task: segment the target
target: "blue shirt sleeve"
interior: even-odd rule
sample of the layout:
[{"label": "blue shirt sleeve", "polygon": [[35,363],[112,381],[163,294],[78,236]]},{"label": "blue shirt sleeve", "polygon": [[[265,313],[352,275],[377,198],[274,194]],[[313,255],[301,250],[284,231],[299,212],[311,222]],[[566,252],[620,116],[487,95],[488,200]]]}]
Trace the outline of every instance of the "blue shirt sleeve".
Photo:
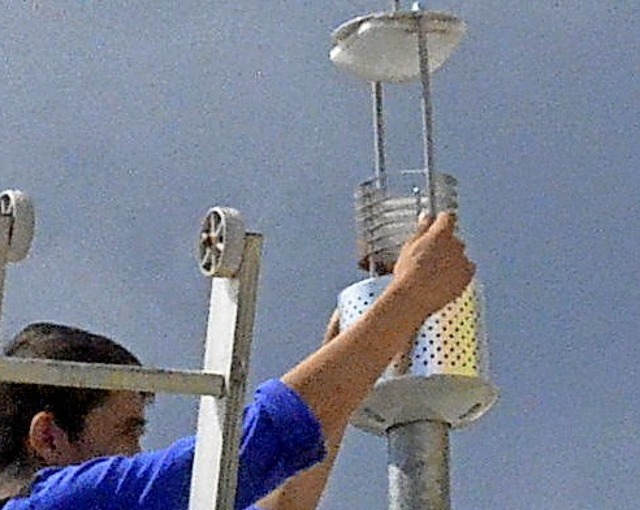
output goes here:
[{"label": "blue shirt sleeve", "polygon": [[264,384],[257,390],[254,403],[259,405],[249,406],[245,412],[243,436],[240,451],[240,466],[238,474],[238,489],[236,501],[236,509],[243,509],[269,493],[288,478],[322,460],[326,453],[320,425],[306,404],[294,391],[278,380],[271,380]]},{"label": "blue shirt sleeve", "polygon": [[[152,510],[156,509],[187,510],[195,439],[191,437],[177,441],[165,450],[143,453],[130,457],[111,457],[95,459],[79,465],[46,469],[40,472],[34,482],[30,496],[13,500],[7,505],[6,510],[34,509],[45,510],[75,510],[79,508],[90,510]],[[325,450],[320,424],[306,405],[295,392],[278,380],[271,380],[259,387],[251,404],[245,409],[240,454],[236,510],[246,509],[290,477],[324,458]]]}]

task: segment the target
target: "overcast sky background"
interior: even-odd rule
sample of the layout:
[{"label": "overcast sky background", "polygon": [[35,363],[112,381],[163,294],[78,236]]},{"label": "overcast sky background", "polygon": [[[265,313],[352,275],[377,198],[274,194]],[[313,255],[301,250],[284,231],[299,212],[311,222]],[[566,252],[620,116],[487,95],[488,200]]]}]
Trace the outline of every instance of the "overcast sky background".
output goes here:
[{"label": "overcast sky background", "polygon": [[[150,365],[198,368],[201,362],[210,285],[197,269],[194,249],[201,219],[211,205],[229,205],[242,210],[249,228],[266,236],[252,365],[252,386],[289,368],[317,346],[339,290],[366,276],[355,268],[352,191],[372,173],[369,86],[335,70],[328,59],[331,30],[350,17],[389,7],[381,0],[271,2],[10,0],[0,3],[0,187],[29,191],[37,206],[37,235],[28,261],[9,269],[3,331],[5,339],[33,320],[52,320],[81,326],[120,339]],[[452,435],[453,507],[457,510],[544,510],[637,509],[640,497],[639,250],[640,126],[640,4],[633,0],[439,0],[427,6],[459,15],[470,27],[464,43],[433,81],[439,168],[459,178],[460,214],[468,246],[486,286],[493,380],[502,389],[500,402],[479,424]],[[354,430],[349,434],[322,510],[386,508],[386,454],[383,440]],[[392,168],[415,168],[421,162],[419,89],[412,86],[389,88],[389,163]],[[152,411],[148,447],[159,447],[194,429],[195,400],[162,397]]]}]

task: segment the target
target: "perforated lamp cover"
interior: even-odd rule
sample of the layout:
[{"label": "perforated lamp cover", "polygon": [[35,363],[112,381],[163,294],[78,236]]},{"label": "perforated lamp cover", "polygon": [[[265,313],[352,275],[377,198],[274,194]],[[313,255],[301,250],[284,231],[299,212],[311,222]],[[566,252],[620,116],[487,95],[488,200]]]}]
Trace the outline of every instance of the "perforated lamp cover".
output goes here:
[{"label": "perforated lamp cover", "polygon": [[[482,309],[483,303],[479,283],[474,279],[460,297],[427,319],[408,346],[408,350],[397,357],[380,378],[370,395],[353,418],[354,425],[376,433],[384,433],[390,426],[421,420],[443,421],[454,427],[462,427],[475,421],[490,408],[497,396],[497,389],[489,382],[487,342]],[[346,329],[362,315],[382,293],[390,280],[389,276],[366,279],[356,283],[341,292],[338,299],[341,328]]]}]

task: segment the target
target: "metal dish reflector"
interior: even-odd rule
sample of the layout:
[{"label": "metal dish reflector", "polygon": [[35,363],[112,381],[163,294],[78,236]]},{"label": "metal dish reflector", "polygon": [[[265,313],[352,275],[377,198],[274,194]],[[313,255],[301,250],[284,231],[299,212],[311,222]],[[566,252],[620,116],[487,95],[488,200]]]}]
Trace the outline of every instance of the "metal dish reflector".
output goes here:
[{"label": "metal dish reflector", "polygon": [[466,29],[466,24],[454,16],[446,13],[422,11],[416,12],[395,12],[375,13],[355,18],[338,27],[332,34],[334,46],[330,53],[330,59],[340,68],[371,82],[405,82],[418,79],[420,75],[419,67],[417,30],[419,21],[426,17],[427,31],[427,43],[429,51],[429,71],[434,72],[445,62],[460,42]]}]

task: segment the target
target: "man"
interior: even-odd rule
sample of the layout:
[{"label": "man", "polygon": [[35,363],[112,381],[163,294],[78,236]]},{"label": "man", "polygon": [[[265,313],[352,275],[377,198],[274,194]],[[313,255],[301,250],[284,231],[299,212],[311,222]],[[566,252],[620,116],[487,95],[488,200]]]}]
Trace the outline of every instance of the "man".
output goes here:
[{"label": "man", "polygon": [[[244,415],[236,509],[245,509],[258,502],[263,510],[302,510],[315,508],[350,416],[369,391],[378,377],[396,354],[404,349],[424,320],[463,292],[474,272],[474,265],[465,257],[463,244],[454,236],[455,217],[441,213],[435,221],[423,218],[414,237],[402,248],[390,285],[360,320],[277,380],[269,381],[260,387]],[[66,406],[59,389],[37,387],[36,396],[21,394],[13,385],[3,385],[3,413],[0,417],[0,497],[10,498],[4,510],[127,509],[187,509],[194,438],[181,439],[163,451],[138,453],[144,421],[144,405],[149,397],[130,393],[75,390],[73,407]],[[94,335],[92,339],[100,344],[98,350],[86,356],[86,332],[53,325],[38,325],[18,336],[6,354],[137,365],[137,360],[114,342]],[[45,339],[47,327],[52,336],[73,345],[62,354],[49,347],[58,343]],[[325,459],[325,464],[291,478]],[[325,441],[330,453],[326,458]],[[72,398],[71,390],[63,390]]]}]

